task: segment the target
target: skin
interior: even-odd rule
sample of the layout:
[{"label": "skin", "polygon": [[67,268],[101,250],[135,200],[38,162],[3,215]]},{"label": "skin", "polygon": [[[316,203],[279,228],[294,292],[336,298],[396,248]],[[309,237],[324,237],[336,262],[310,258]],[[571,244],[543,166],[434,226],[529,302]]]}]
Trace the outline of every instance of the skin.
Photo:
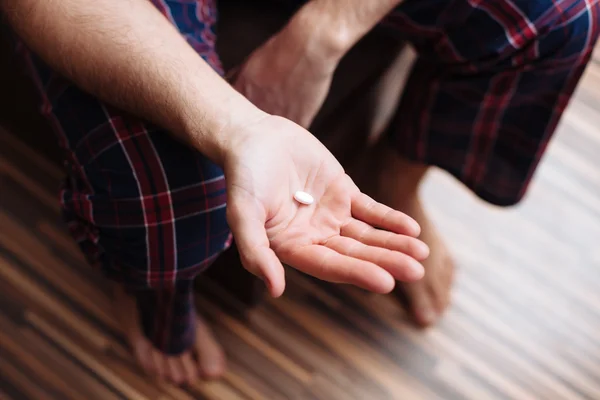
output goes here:
[{"label": "skin", "polygon": [[[302,7],[285,27],[262,46],[254,51],[239,70],[234,86],[257,106],[270,113],[288,118],[305,127],[309,126],[325,99],[335,70],[341,57],[367,32],[400,2],[396,0],[381,1],[346,0],[341,8],[336,0],[315,0]],[[423,279],[413,282],[403,282],[395,288],[394,292],[403,304],[407,306],[414,321],[421,326],[429,326],[439,318],[450,302],[450,293],[454,272],[454,265],[448,250],[434,226],[426,215],[418,196],[418,188],[427,171],[427,166],[413,164],[403,159],[394,151],[383,145],[370,150],[363,170],[368,171],[368,176],[359,177],[360,187],[370,194],[374,199],[415,218],[422,228],[421,239],[429,246],[432,255],[422,262],[427,273]]]},{"label": "skin", "polygon": [[271,114],[283,116],[307,128],[321,107],[329,90],[333,74],[341,58],[367,33],[392,10],[402,2],[398,0],[378,0],[374,1],[352,0],[314,0],[309,2],[298,11],[281,31],[252,53],[241,68],[234,85],[237,89],[261,109]]},{"label": "skin", "polygon": [[427,173],[429,167],[412,163],[399,157],[395,151],[385,144],[381,144],[366,156],[369,167],[370,175],[358,178],[364,191],[375,197],[380,201],[415,218],[421,226],[422,230],[419,238],[429,245],[432,254],[423,262],[426,272],[424,279],[413,282],[400,282],[394,290],[394,294],[403,305],[407,307],[413,320],[418,326],[426,327],[436,322],[447,308],[451,299],[451,291],[454,275],[454,262],[450,253],[435,227],[427,216],[418,194],[420,184]]},{"label": "skin", "polygon": [[[396,280],[415,281],[423,276],[423,267],[418,261],[428,257],[428,247],[417,238],[421,229],[413,219],[362,194],[328,150],[306,130],[289,120],[260,110],[216,74],[147,0],[0,0],[0,7],[7,21],[26,44],[56,70],[81,87],[104,101],[164,127],[176,137],[204,154],[224,169],[228,188],[228,220],[240,251],[244,267],[264,279],[272,296],[282,295],[285,285],[282,261],[308,274],[334,282],[355,284],[368,290],[385,293],[393,290]],[[193,347],[178,356],[167,356],[154,349],[139,333],[139,320],[132,302],[121,290],[115,290],[116,316],[120,320],[138,362],[149,373],[174,383],[190,382],[198,376],[215,377],[224,372],[224,355],[200,318],[197,341]],[[348,25],[341,24],[341,39],[322,36],[323,57],[339,57],[341,46],[354,36]],[[291,197],[298,188],[311,193],[317,201],[311,206],[299,206]]]}]

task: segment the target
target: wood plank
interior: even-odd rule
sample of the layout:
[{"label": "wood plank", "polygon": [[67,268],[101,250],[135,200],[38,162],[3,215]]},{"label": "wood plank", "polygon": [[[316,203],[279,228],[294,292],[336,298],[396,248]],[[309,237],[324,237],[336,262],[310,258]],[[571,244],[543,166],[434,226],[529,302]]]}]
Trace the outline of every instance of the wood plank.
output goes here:
[{"label": "wood plank", "polygon": [[20,329],[24,339],[31,347],[31,350],[41,359],[45,360],[54,368],[59,369],[67,375],[78,389],[78,392],[87,399],[108,400],[120,400],[119,396],[108,388],[103,381],[99,381],[95,376],[93,376],[79,365],[68,359],[65,355],[61,353],[37,333],[30,329]]},{"label": "wood plank", "polygon": [[[58,201],[53,191],[64,172],[11,133],[0,129],[0,376],[0,400],[36,399],[79,400],[146,399],[150,400],[321,399],[326,400],[453,399],[600,399],[600,250],[597,242],[600,232],[600,45],[536,174],[528,195],[518,207],[502,209],[485,205],[445,173],[434,169],[423,183],[421,192],[425,207],[447,241],[459,267],[452,307],[437,327],[422,331],[409,325],[404,311],[392,297],[373,295],[345,286],[328,285],[286,269],[287,289],[282,299],[269,299],[252,310],[210,279],[203,279],[199,287],[212,295],[199,298],[197,303],[229,355],[229,369],[222,379],[179,388],[155,382],[143,374],[125,345],[111,311],[108,289],[88,267],[78,248],[60,224]],[[383,104],[371,134],[379,134],[394,111],[394,96],[379,99]],[[390,70],[381,87],[400,87],[408,69]],[[354,119],[349,119],[339,126],[353,128]],[[351,112],[360,111],[360,104],[354,104]],[[378,88],[363,95],[372,97]],[[345,142],[343,136],[331,141]]]},{"label": "wood plank", "polygon": [[[0,357],[0,372],[4,378],[9,380],[21,389],[22,393],[32,399],[47,400],[53,400],[49,393],[38,386],[36,382],[26,375],[15,365],[10,363],[4,358]],[[8,396],[0,392],[0,399],[9,398]]]},{"label": "wood plank", "polygon": [[[35,235],[31,235],[27,230],[11,217],[0,211],[0,225],[11,231],[10,235],[0,232],[0,243],[17,256],[35,269],[38,274],[71,298],[77,303],[83,305],[85,309],[105,324],[116,329],[115,322],[110,313],[112,305],[106,293],[97,285],[84,279],[71,268],[62,264]],[[84,268],[91,268],[86,264]]]},{"label": "wood plank", "polygon": [[20,334],[18,327],[13,324],[0,313],[0,323],[3,329],[0,332],[0,348],[9,353],[35,374],[36,380],[48,386],[61,395],[61,398],[72,400],[76,400],[80,399],[80,394],[72,385],[68,378],[39,358],[30,349]]},{"label": "wood plank", "polygon": [[49,323],[37,315],[31,312],[27,312],[25,316],[27,321],[50,338],[56,343],[74,356],[79,361],[95,372],[99,376],[111,384],[110,385],[118,390],[127,398],[133,400],[145,400],[144,396],[112,370],[106,367],[101,358],[98,354],[94,354],[79,346],[72,341]]},{"label": "wood plank", "polygon": [[41,308],[72,328],[74,332],[78,332],[85,339],[99,349],[107,349],[110,341],[111,340],[100,332],[94,327],[79,316],[74,313],[58,300],[54,298],[38,284],[30,278],[18,271],[19,270],[0,255],[0,275],[24,292],[32,299],[34,299],[37,306]]}]

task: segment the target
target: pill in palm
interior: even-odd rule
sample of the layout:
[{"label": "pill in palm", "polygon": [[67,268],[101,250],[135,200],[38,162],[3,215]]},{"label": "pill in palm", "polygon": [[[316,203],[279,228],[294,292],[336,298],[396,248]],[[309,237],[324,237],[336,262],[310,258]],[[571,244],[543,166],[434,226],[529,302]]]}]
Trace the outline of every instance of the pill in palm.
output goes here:
[{"label": "pill in palm", "polygon": [[294,199],[300,203],[305,205],[309,205],[313,203],[314,202],[314,198],[309,194],[303,191],[296,191],[294,195]]}]

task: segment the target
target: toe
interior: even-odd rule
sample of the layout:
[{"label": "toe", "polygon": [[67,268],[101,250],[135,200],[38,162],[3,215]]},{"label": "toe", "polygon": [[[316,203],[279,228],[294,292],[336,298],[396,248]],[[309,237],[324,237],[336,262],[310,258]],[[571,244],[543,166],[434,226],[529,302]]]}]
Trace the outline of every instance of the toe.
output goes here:
[{"label": "toe", "polygon": [[443,276],[444,281],[449,287],[453,286],[456,269],[454,261],[449,255],[448,257],[447,255],[445,265],[446,263],[447,268],[445,268]]},{"label": "toe", "polygon": [[211,379],[215,379],[221,377],[225,371],[226,363],[224,354],[220,352],[216,352],[212,351],[207,353],[201,354],[198,348],[198,368],[200,373],[204,378]]},{"label": "toe", "polygon": [[135,357],[139,364],[146,374],[151,375],[155,375],[154,365],[154,361],[152,357],[152,352],[150,346],[145,346],[142,344],[134,346],[133,351]]},{"label": "toe", "polygon": [[145,373],[161,381],[167,381],[175,384],[192,383],[197,379],[198,373],[198,368],[192,357],[192,352],[189,351],[179,356],[173,357],[167,356],[155,348],[144,335],[142,331],[136,303],[134,298],[126,293],[124,289],[119,285],[114,284],[113,287],[114,303],[113,301],[115,316],[121,326],[136,360]]},{"label": "toe", "polygon": [[413,317],[418,324],[424,327],[428,326],[434,323],[438,317],[438,314],[431,294],[424,282],[420,282],[416,283],[408,284],[405,285],[410,304],[410,307]]},{"label": "toe", "polygon": [[181,362],[184,373],[185,378],[184,383],[189,385],[194,383],[198,377],[198,369],[190,353],[188,352],[181,357]]},{"label": "toe", "polygon": [[432,283],[432,290],[439,313],[441,313],[450,305],[454,273],[454,265],[453,260],[449,257],[445,257],[443,268]]},{"label": "toe", "polygon": [[153,376],[157,375],[153,353],[152,347],[148,341],[140,336],[131,342],[134,356],[142,370],[149,376]]},{"label": "toe", "polygon": [[208,379],[212,379],[220,377],[225,372],[226,364],[225,354],[208,327],[203,321],[199,320],[196,332],[197,336],[196,343],[196,353],[199,372],[204,377]]},{"label": "toe", "polygon": [[164,381],[166,378],[167,368],[167,364],[166,357],[162,353],[155,349],[151,350],[153,365],[152,369],[154,373],[159,380]]},{"label": "toe", "polygon": [[442,275],[432,278],[428,288],[429,290],[433,305],[436,311],[440,314],[444,311],[448,304],[449,300],[449,296],[450,288],[447,283]]},{"label": "toe", "polygon": [[166,357],[167,366],[166,371],[167,369],[167,380],[176,385],[181,385],[185,380],[185,372],[181,360],[181,355],[176,357]]}]

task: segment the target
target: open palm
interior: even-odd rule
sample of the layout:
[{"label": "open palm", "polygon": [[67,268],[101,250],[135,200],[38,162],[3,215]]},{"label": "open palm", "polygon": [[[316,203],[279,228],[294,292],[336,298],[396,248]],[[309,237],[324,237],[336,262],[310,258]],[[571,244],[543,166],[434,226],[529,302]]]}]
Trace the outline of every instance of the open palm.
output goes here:
[{"label": "open palm", "polygon": [[[272,296],[279,296],[284,290],[285,282],[282,262],[308,274],[327,281],[352,284],[376,292],[390,292],[396,280],[409,281],[420,279],[424,272],[418,261],[428,256],[428,250],[425,244],[418,240],[419,226],[410,217],[374,201],[360,191],[330,152],[308,132],[287,119],[269,116],[253,125],[244,128],[245,132],[236,136],[241,138],[233,145],[224,165],[228,189],[228,220],[238,246],[244,267],[265,280]],[[316,199],[312,205],[301,205],[292,198],[298,189],[309,193]]]}]

